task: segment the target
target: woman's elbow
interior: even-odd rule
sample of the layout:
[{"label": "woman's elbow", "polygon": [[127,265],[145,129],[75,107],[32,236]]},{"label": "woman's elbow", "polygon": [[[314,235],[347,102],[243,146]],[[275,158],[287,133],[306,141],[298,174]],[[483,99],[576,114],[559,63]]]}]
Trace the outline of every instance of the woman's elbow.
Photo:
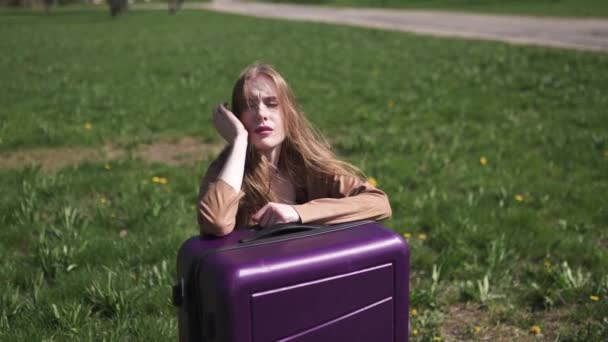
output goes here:
[{"label": "woman's elbow", "polygon": [[392,210],[389,199],[385,194],[382,199],[382,202],[380,206],[381,210],[381,214],[378,216],[380,216],[378,220],[383,220],[392,217]]},{"label": "woman's elbow", "polygon": [[229,234],[234,230],[235,224],[234,220],[224,220],[217,218],[210,218],[203,215],[199,214],[199,223],[200,231],[201,235],[211,234],[216,236],[221,237],[225,236]]}]

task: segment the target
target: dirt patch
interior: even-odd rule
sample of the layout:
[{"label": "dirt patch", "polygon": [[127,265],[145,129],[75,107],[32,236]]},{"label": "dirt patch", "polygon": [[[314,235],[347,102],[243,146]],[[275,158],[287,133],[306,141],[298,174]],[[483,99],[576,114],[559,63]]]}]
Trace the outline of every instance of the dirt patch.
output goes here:
[{"label": "dirt patch", "polygon": [[102,148],[72,147],[44,148],[31,149],[18,151],[0,153],[0,168],[17,169],[29,166],[39,166],[46,171],[60,169],[69,166],[76,165],[84,161],[100,161],[120,159],[126,156],[126,151],[115,147],[111,145],[107,145]]},{"label": "dirt patch", "polygon": [[[0,153],[0,168],[7,169],[18,169],[30,166],[40,166],[43,171],[52,171],[79,164],[86,161],[95,162],[102,162],[126,158],[130,153],[125,149],[109,144],[100,148],[86,147],[74,147],[40,148]],[[204,143],[198,139],[191,137],[186,137],[181,139],[171,140],[164,140],[151,144],[141,145],[134,148],[133,152],[136,157],[147,162],[155,162],[176,165],[194,163],[202,160],[213,154],[217,154],[222,148],[223,144],[214,144]]]},{"label": "dirt patch", "polygon": [[445,341],[488,341],[505,342],[520,341],[522,342],[543,340],[541,336],[533,336],[529,332],[513,326],[501,323],[492,322],[489,313],[478,306],[473,304],[456,304],[449,307],[448,312],[444,315],[445,321],[441,328],[441,334]]},{"label": "dirt patch", "polygon": [[165,163],[171,165],[178,165],[201,161],[211,154],[215,154],[220,152],[224,145],[220,144],[211,144],[203,143],[199,140],[192,137],[188,137],[177,140],[169,141],[160,141],[156,143],[148,145],[143,145],[137,148],[135,152],[138,158],[150,162],[154,162]]}]

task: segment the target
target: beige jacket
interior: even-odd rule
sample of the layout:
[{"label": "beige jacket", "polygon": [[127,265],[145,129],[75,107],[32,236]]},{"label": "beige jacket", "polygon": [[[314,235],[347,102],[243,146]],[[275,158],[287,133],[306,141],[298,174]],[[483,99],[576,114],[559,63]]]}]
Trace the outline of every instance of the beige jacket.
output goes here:
[{"label": "beige jacket", "polygon": [[[382,191],[354,176],[335,176],[331,177],[309,177],[305,187],[296,189],[295,203],[287,203],[292,205],[299,215],[302,223],[334,224],[365,219],[381,220],[390,217],[392,213],[387,195]],[[237,192],[226,182],[217,178],[221,170],[222,165],[216,161],[209,168],[201,183],[198,204],[198,220],[202,233],[210,233],[218,235],[217,232],[224,232],[253,226],[254,222],[244,212],[239,210],[239,204],[245,193],[241,191]],[[279,192],[278,197],[282,197]]]}]

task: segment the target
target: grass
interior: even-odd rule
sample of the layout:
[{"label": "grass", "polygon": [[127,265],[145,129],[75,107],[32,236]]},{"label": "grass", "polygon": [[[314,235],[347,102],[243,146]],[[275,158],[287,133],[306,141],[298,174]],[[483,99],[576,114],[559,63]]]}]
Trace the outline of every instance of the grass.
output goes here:
[{"label": "grass", "polygon": [[[547,339],[562,341],[605,341],[608,312],[608,210],[604,196],[608,191],[608,97],[608,56],[603,54],[475,41],[432,38],[369,29],[255,19],[200,11],[183,11],[172,17],[163,12],[132,12],[116,21],[100,10],[71,10],[46,14],[21,11],[4,11],[0,21],[2,33],[0,63],[0,152],[64,146],[102,146],[111,142],[129,148],[143,143],[181,136],[196,136],[210,142],[221,142],[211,126],[210,113],[213,104],[226,100],[240,69],[257,59],[273,63],[285,74],[304,110],[330,139],[340,155],[373,176],[390,197],[394,216],[384,224],[408,236],[412,251],[412,324],[417,333],[412,341],[428,341],[436,337],[474,340],[495,332],[494,340],[525,339],[531,326],[538,325]],[[197,232],[194,208],[198,182],[213,155],[197,165],[170,166],[129,157],[114,161],[87,162],[50,173],[36,168],[0,169],[0,259],[0,278],[9,280],[0,284],[0,339],[8,341],[41,340],[175,340],[177,331],[174,310],[169,302],[176,254],[181,242]],[[448,312],[467,307],[473,317],[465,324],[455,324]],[[152,177],[166,177],[168,184],[153,183]]]},{"label": "grass", "polygon": [[379,7],[421,10],[434,10],[464,12],[474,12],[491,14],[508,15],[552,16],[563,17],[594,17],[603,18],[608,17],[608,2],[601,0],[268,0],[272,2],[306,4],[314,4],[343,7]]}]

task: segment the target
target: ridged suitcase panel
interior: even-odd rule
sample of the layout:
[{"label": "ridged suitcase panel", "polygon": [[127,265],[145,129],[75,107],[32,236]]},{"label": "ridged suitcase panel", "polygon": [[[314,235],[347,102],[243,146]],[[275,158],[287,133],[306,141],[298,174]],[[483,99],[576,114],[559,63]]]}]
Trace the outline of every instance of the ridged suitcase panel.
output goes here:
[{"label": "ridged suitcase panel", "polygon": [[295,335],[279,340],[282,342],[309,342],[332,341],[365,342],[398,341],[394,336],[394,324],[392,319],[394,308],[394,301],[389,298],[360,309],[356,311]]},{"label": "ridged suitcase panel", "polygon": [[[393,297],[393,267],[391,263],[379,266],[321,279],[253,294],[251,298],[253,341],[276,341],[322,325],[332,321],[338,322],[341,318],[346,317],[373,304]],[[392,322],[392,313],[383,319]],[[330,326],[326,326],[322,329],[329,331]]]}]

